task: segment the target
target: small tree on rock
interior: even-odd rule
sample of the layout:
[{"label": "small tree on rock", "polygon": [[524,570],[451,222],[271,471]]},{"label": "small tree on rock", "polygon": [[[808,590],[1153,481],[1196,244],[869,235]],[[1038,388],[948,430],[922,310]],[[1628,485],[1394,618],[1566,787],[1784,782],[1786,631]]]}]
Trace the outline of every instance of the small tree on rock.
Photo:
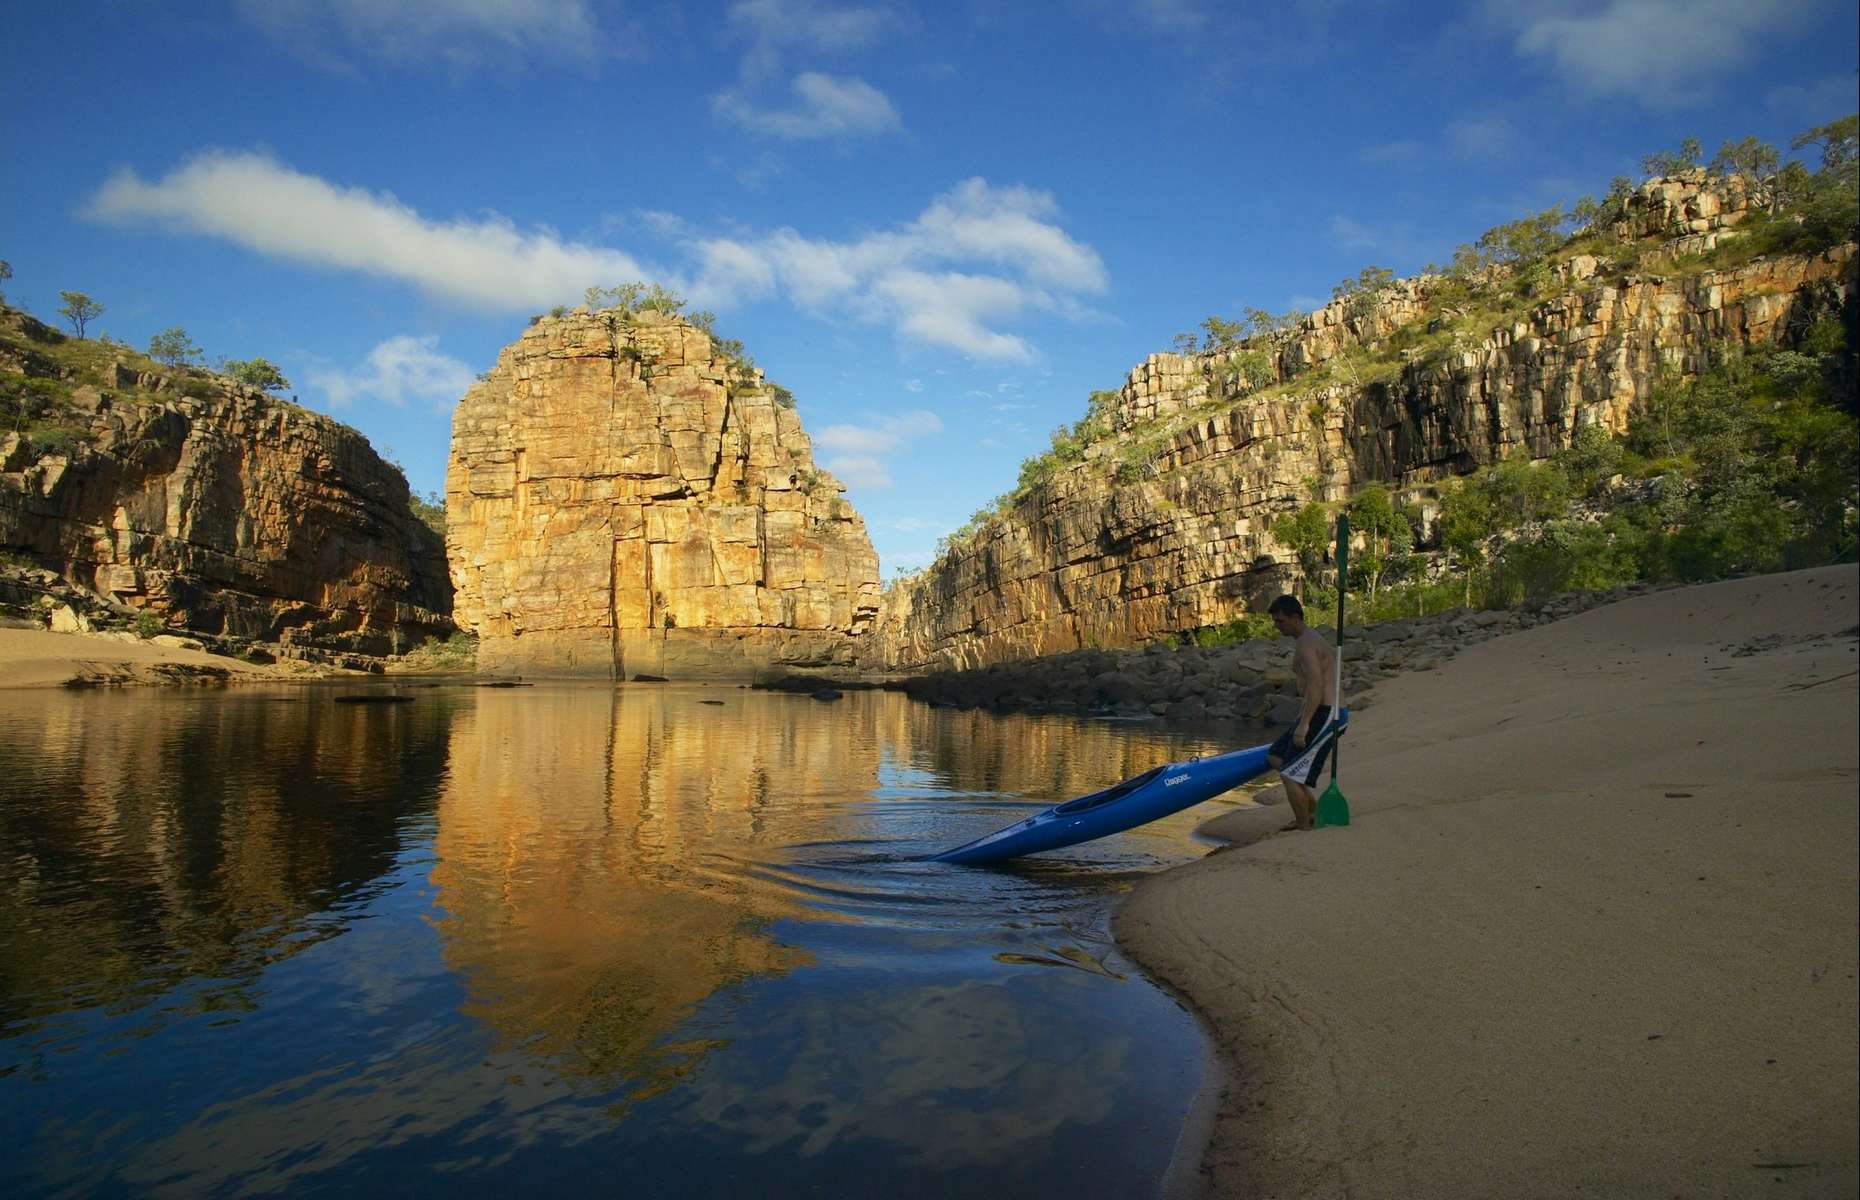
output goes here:
[{"label": "small tree on rock", "polygon": [[[12,278],[13,272],[9,262],[5,260],[0,260],[0,284]],[[0,303],[5,303],[5,295],[3,291],[0,291]]]},{"label": "small tree on rock", "polygon": [[88,322],[101,315],[105,310],[104,306],[84,293],[73,291],[61,291],[60,295],[64,302],[59,311],[72,325],[79,339],[85,338],[85,330]]},{"label": "small tree on rock", "polygon": [[192,342],[185,330],[180,327],[174,327],[151,336],[148,353],[151,357],[171,367],[195,364],[201,356],[201,349]]},{"label": "small tree on rock", "polygon": [[1700,166],[1702,147],[1697,138],[1689,137],[1683,140],[1677,153],[1662,152],[1643,156],[1642,165],[1644,173],[1653,176],[1672,176]]},{"label": "small tree on rock", "polygon": [[284,391],[291,386],[278,367],[262,357],[257,357],[251,360],[227,360],[224,364],[224,372],[239,382],[266,392]]}]

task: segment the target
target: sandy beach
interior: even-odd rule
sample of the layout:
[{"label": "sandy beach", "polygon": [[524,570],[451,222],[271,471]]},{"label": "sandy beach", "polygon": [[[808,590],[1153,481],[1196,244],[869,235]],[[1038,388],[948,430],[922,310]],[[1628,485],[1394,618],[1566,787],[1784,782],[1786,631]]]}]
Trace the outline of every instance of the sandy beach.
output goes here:
[{"label": "sandy beach", "polygon": [[172,640],[139,641],[106,634],[65,633],[28,629],[0,628],[0,689],[75,686],[120,686],[291,680],[305,677],[306,669],[300,664],[252,664],[175,645]]},{"label": "sandy beach", "polygon": [[1860,941],[1856,639],[1860,571],[1844,566],[1649,594],[1468,648],[1437,670],[1386,681],[1344,745],[1342,781],[1355,818],[1350,828],[1277,835],[1286,807],[1231,810],[1206,828],[1239,844],[1141,883],[1115,917],[1119,944],[1203,1013],[1233,1071],[1202,1166],[1206,1194],[1241,1197],[1853,1196],[1859,1186],[1856,946]]}]

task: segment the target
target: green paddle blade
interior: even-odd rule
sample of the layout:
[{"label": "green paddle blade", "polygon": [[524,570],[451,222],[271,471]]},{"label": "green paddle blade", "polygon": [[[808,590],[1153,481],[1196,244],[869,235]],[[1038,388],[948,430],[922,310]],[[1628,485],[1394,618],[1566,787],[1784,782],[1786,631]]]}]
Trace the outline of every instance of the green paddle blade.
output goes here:
[{"label": "green paddle blade", "polygon": [[1318,799],[1315,810],[1314,823],[1315,827],[1338,826],[1348,826],[1350,822],[1350,813],[1347,801],[1333,776],[1328,786]]}]

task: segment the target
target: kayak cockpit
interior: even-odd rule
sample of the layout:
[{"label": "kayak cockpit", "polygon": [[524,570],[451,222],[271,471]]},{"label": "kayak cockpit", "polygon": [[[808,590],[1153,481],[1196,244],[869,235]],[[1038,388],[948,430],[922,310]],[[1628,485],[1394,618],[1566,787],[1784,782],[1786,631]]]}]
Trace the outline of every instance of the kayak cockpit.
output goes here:
[{"label": "kayak cockpit", "polygon": [[1144,772],[1108,789],[1076,799],[1058,806],[1051,810],[1056,815],[1070,815],[1091,810],[1119,799],[1141,788],[1161,775],[1171,764],[1165,764]]}]

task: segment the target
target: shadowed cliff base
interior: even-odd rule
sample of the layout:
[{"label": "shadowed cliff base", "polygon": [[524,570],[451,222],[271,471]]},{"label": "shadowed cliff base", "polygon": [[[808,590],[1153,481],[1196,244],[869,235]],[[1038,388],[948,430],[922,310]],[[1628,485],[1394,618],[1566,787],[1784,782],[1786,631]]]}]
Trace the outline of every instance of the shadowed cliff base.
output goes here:
[{"label": "shadowed cliff base", "polygon": [[[1377,708],[1354,727],[1343,780],[1355,814],[1350,828],[1269,837],[1142,882],[1114,920],[1120,944],[1202,1010],[1236,1071],[1203,1165],[1213,1195],[1852,1195],[1857,1178],[1856,806],[1860,571],[1850,565],[1662,591],[1469,648],[1431,674],[1384,683]],[[1236,811],[1206,829],[1257,839],[1259,817]]]}]

